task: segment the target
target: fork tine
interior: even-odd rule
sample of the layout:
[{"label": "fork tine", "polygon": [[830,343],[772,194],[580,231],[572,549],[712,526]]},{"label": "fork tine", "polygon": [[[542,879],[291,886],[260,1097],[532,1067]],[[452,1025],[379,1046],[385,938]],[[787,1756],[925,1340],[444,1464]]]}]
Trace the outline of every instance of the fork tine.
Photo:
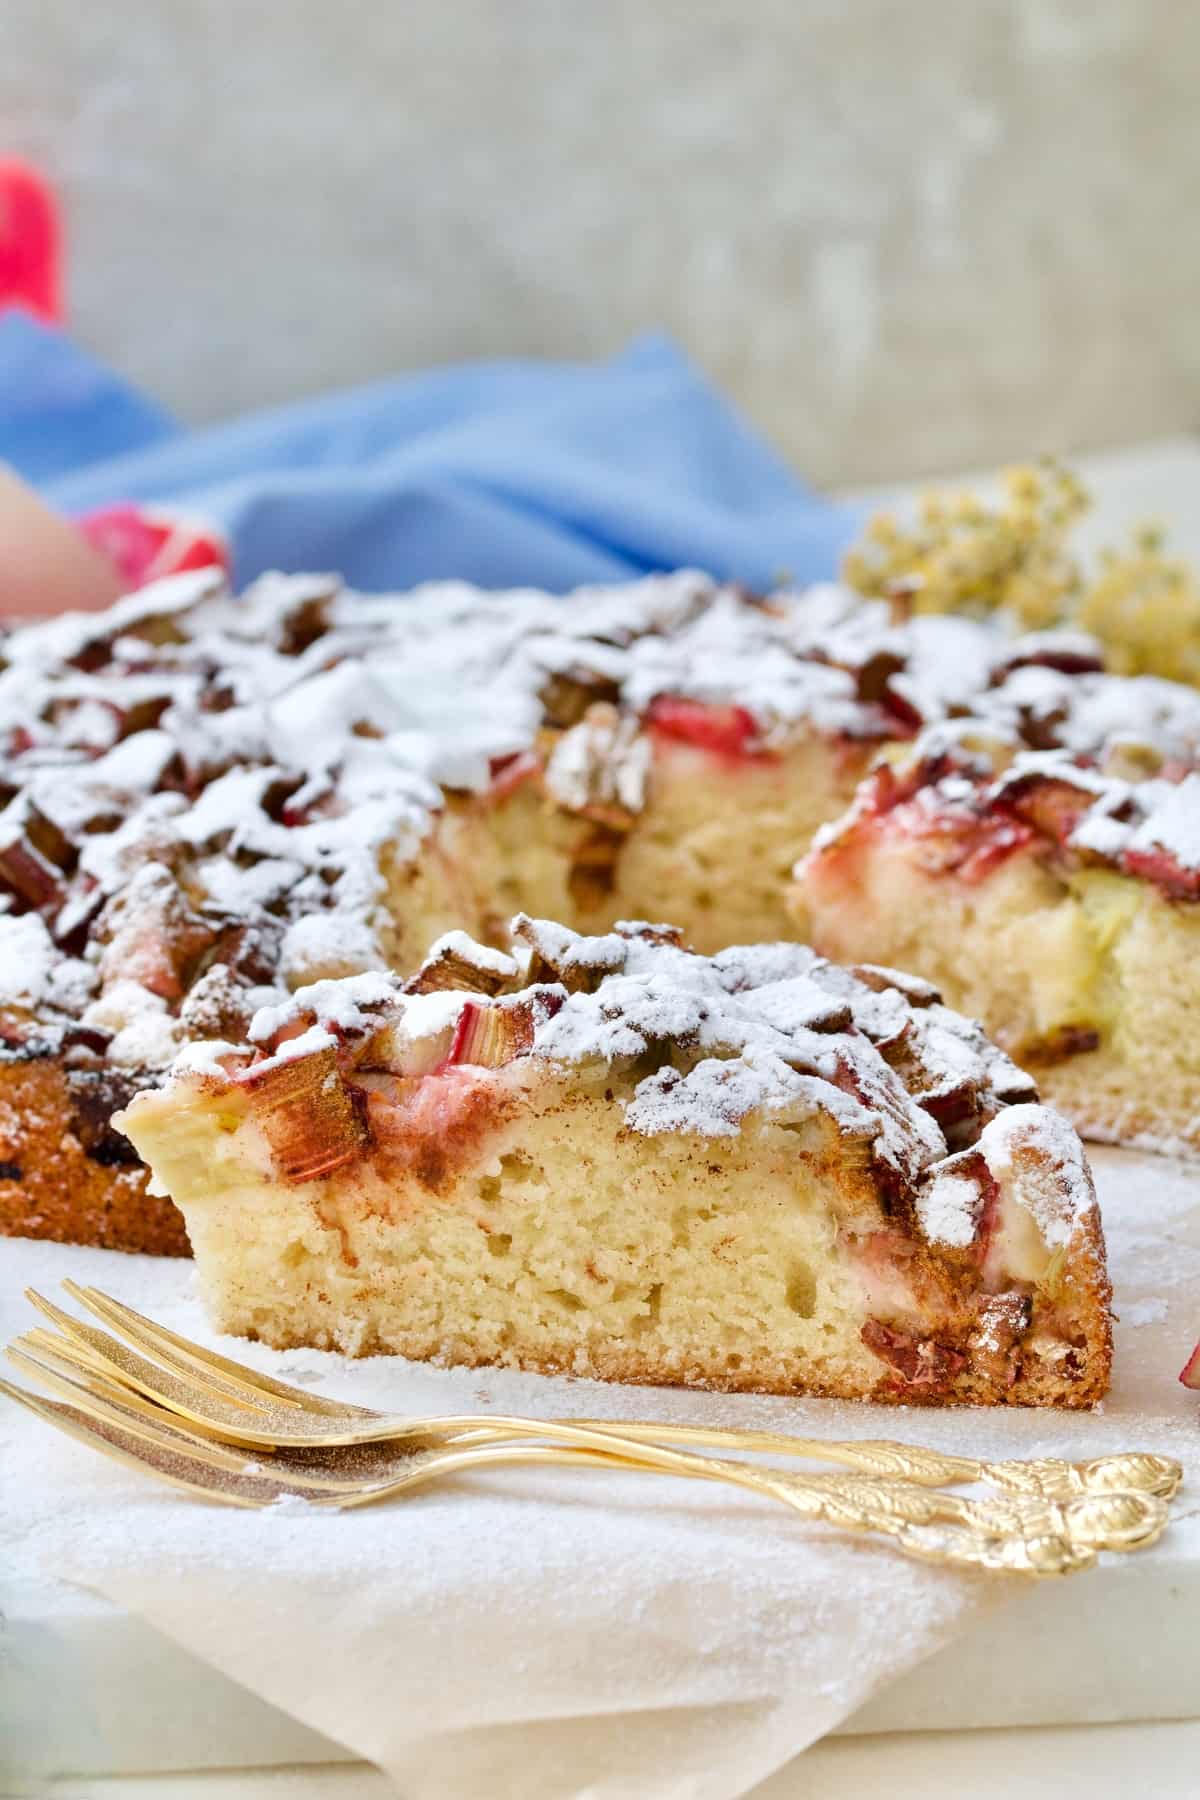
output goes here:
[{"label": "fork tine", "polygon": [[[52,1352],[33,1354],[19,1340],[7,1348],[13,1364],[97,1422],[117,1425],[149,1443],[186,1454],[205,1465],[238,1474],[245,1473],[250,1463],[259,1461],[259,1446],[232,1446],[198,1433],[177,1417],[128,1390],[119,1390],[71,1366],[65,1359],[59,1367]],[[390,1482],[421,1456],[424,1447],[417,1443],[402,1450],[386,1441],[368,1446],[340,1446],[333,1449],[297,1448],[262,1454],[261,1475],[276,1482],[280,1490],[299,1495],[335,1493]]]},{"label": "fork tine", "polygon": [[[184,1377],[194,1383],[194,1373],[148,1343],[138,1347],[149,1352],[150,1359],[135,1353],[117,1338],[65,1312],[35,1290],[25,1289],[26,1298],[73,1343],[105,1364],[111,1376],[134,1388],[154,1393],[156,1384],[161,1384],[164,1373]],[[222,1396],[229,1404],[250,1407],[251,1403],[231,1389],[222,1390]]]},{"label": "fork tine", "polygon": [[242,1470],[248,1458],[246,1452],[196,1437],[178,1428],[171,1418],[151,1407],[140,1408],[95,1392],[56,1371],[39,1358],[10,1345],[8,1355],[13,1364],[97,1425],[111,1426],[150,1444],[178,1447],[180,1454],[187,1454],[206,1466],[237,1472]]},{"label": "fork tine", "polygon": [[[218,1465],[207,1453],[216,1447],[194,1444],[168,1427],[156,1430],[139,1420],[129,1424],[116,1418],[101,1417],[77,1405],[44,1398],[0,1377],[0,1392],[48,1424],[111,1459],[201,1497],[248,1508],[263,1508],[286,1496],[300,1497],[316,1508],[337,1510],[385,1499],[470,1465],[474,1455],[467,1451],[415,1461],[407,1479],[382,1479],[370,1474],[326,1481],[323,1492],[269,1472],[247,1471],[241,1458],[233,1468]],[[475,1453],[491,1462],[553,1462],[615,1467],[614,1459],[596,1454],[545,1446],[511,1445]]]},{"label": "fork tine", "polygon": [[83,1288],[69,1279],[61,1284],[71,1296],[136,1346],[156,1354],[173,1353],[210,1379],[218,1375],[236,1389],[254,1395],[268,1394],[274,1401],[310,1412],[318,1412],[337,1417],[372,1419],[377,1416],[370,1410],[316,1395],[253,1370],[164,1327],[94,1287]]},{"label": "fork tine", "polygon": [[41,1327],[34,1327],[14,1341],[32,1350],[50,1353],[79,1370],[84,1370],[111,1385],[114,1391],[123,1397],[142,1394],[142,1390],[134,1385],[127,1368],[99,1352],[92,1344],[56,1333]]},{"label": "fork tine", "polygon": [[[252,1372],[242,1367],[238,1374],[219,1371],[198,1346],[175,1336],[95,1289],[84,1290],[68,1279],[63,1281],[64,1289],[136,1350],[187,1381],[218,1394],[227,1402],[254,1410],[262,1406],[263,1393],[252,1378]],[[229,1364],[230,1371],[238,1369],[239,1365]]]},{"label": "fork tine", "polygon": [[32,1373],[47,1386],[75,1401],[83,1394],[132,1416],[137,1415],[199,1442],[222,1443],[219,1432],[205,1421],[186,1424],[180,1416],[165,1409],[138,1391],[111,1380],[103,1369],[75,1355],[75,1347],[68,1341],[44,1341],[49,1335],[30,1332],[6,1347],[6,1356],[27,1373]]},{"label": "fork tine", "polygon": [[[205,1419],[195,1411],[197,1376],[185,1367],[173,1367],[162,1357],[152,1362],[114,1337],[68,1315],[30,1289],[27,1297],[47,1316],[62,1324],[63,1334],[72,1345],[79,1345],[91,1364],[98,1364],[110,1378],[200,1424]],[[258,1402],[212,1385],[210,1391],[236,1418],[244,1418],[249,1425],[266,1415],[267,1396],[261,1396]],[[229,1429],[236,1434],[236,1423],[229,1421]]]},{"label": "fork tine", "polygon": [[212,1467],[193,1456],[192,1447],[162,1438],[144,1437],[118,1423],[96,1420],[78,1406],[44,1398],[0,1377],[0,1393],[27,1409],[49,1425],[119,1463],[145,1473],[202,1498],[248,1508],[267,1507],[291,1490],[272,1479]]}]

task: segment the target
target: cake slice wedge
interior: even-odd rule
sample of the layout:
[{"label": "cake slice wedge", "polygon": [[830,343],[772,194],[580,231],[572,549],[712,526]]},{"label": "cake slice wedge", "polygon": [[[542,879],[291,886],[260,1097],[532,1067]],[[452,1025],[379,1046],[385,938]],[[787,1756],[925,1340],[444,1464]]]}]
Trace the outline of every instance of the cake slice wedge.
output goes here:
[{"label": "cake slice wedge", "polygon": [[1200,775],[1174,764],[1140,778],[1110,772],[1062,751],[1026,752],[977,737],[970,744],[939,744],[932,733],[901,760],[882,762],[863,783],[849,812],[825,829],[797,868],[791,903],[795,925],[830,957],[851,954],[916,969],[953,1005],[978,1016],[1006,1051],[1034,1073],[1049,1102],[1061,1108],[1085,1136],[1193,1156],[1200,1152],[1200,1061],[1194,1039],[1200,993]]},{"label": "cake slice wedge", "polygon": [[937,1404],[1090,1405],[1106,1391],[1111,1353],[1109,1286],[1092,1179],[1073,1128],[1038,1102],[1031,1080],[922,982],[883,968],[841,969],[799,944],[769,943],[698,955],[670,927],[623,923],[595,937],[519,914],[507,954],[450,933],[407,982],[384,972],[312,984],[253,1020],[250,1048],[215,1041],[184,1050],[165,1085],[137,1096],[119,1122],[185,1217],[214,1324],[268,1343],[570,1373],[623,1381]]}]

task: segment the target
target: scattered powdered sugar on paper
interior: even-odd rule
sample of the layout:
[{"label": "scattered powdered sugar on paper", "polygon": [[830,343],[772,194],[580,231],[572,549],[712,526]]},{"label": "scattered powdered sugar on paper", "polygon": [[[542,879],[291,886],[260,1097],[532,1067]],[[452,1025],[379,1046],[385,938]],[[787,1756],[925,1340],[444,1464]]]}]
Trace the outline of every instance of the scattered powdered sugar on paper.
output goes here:
[{"label": "scattered powdered sugar on paper", "polygon": [[1119,1315],[1121,1322],[1127,1326],[1134,1327],[1157,1323],[1167,1319],[1168,1304],[1166,1299],[1158,1295],[1138,1300],[1128,1300],[1121,1303]]}]

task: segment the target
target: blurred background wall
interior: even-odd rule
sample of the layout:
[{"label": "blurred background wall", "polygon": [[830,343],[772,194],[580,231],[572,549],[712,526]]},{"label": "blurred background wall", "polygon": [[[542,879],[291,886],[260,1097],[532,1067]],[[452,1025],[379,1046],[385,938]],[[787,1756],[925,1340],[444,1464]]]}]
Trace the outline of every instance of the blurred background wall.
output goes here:
[{"label": "blurred background wall", "polygon": [[1171,0],[501,0],[249,0],[0,0],[0,149],[34,158],[61,187],[70,220],[70,318],[81,337],[194,421],[434,361],[493,354],[595,356],[655,323],[671,329],[803,469],[820,482],[882,480],[1053,449],[1078,451],[1191,428],[1200,418],[1200,243],[1193,208],[1200,154],[1200,10]]}]

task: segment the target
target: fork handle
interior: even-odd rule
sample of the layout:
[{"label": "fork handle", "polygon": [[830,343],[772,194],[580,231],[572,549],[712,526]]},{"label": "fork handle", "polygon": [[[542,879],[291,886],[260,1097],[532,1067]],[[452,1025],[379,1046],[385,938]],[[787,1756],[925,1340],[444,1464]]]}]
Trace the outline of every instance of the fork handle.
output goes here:
[{"label": "fork handle", "polygon": [[929,1487],[981,1482],[1006,1494],[1025,1493],[1060,1499],[1088,1493],[1135,1492],[1171,1499],[1180,1487],[1184,1472],[1177,1460],[1155,1453],[1134,1451],[1109,1454],[1081,1462],[1051,1457],[987,1461],[891,1440],[821,1440],[774,1433],[635,1421],[609,1425],[597,1420],[574,1419],[570,1424],[618,1432],[630,1440],[809,1458]]},{"label": "fork handle", "polygon": [[705,1447],[799,1457],[839,1464],[863,1473],[902,1479],[915,1485],[932,1487],[985,1480],[988,1466],[973,1458],[938,1452],[889,1440],[822,1440],[770,1432],[623,1421],[610,1423],[598,1420],[572,1419],[566,1423],[595,1430],[611,1431],[633,1442]]},{"label": "fork handle", "polygon": [[[725,1483],[781,1503],[806,1518],[854,1532],[886,1537],[906,1556],[948,1566],[1044,1576],[1074,1572],[1095,1562],[1095,1551],[1072,1542],[1067,1532],[1022,1525],[1015,1517],[998,1523],[961,1497],[870,1476],[809,1475],[663,1450],[651,1461],[644,1450],[633,1457],[620,1453],[616,1439],[611,1450],[508,1440],[505,1444],[467,1443],[431,1457],[427,1479],[504,1463],[532,1462],[663,1473]],[[412,1474],[317,1504],[357,1507],[413,1490],[414,1480]]]}]

